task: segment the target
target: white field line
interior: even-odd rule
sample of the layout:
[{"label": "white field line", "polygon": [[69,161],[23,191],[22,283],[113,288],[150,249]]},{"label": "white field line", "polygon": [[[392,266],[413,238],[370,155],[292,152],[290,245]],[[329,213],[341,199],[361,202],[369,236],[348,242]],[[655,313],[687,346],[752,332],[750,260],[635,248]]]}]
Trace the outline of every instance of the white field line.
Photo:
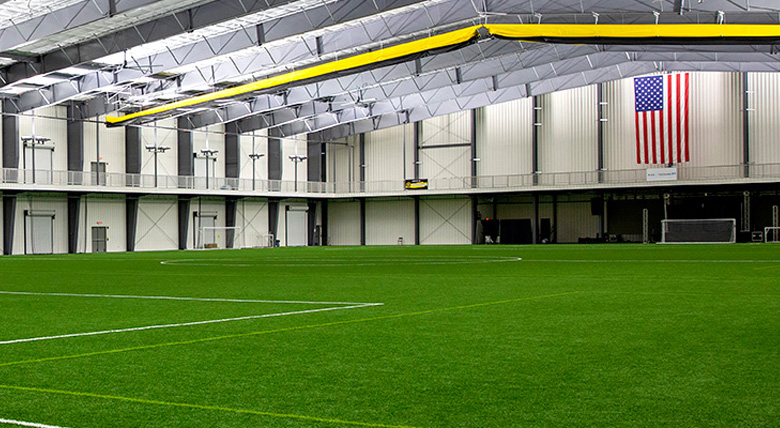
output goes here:
[{"label": "white field line", "polygon": [[364,303],[355,305],[323,308],[307,310],[267,314],[212,320],[181,323],[156,325],[128,328],[70,334],[51,336],[0,341],[0,345],[4,345],[49,340],[78,337],[110,334],[157,329],[171,328],[237,321],[246,320],[277,317],[321,312],[359,308],[384,305],[381,303]]},{"label": "white field line", "polygon": [[7,424],[20,426],[40,428],[65,428],[57,426],[35,423],[20,421],[5,419],[0,419],[0,424]]},{"label": "white field line", "polygon": [[200,259],[181,259],[161,261],[160,265],[179,266],[218,266],[241,267],[253,267],[271,265],[289,267],[330,267],[353,266],[387,266],[396,263],[403,263],[407,265],[450,265],[512,262],[522,260],[519,258],[511,257],[505,258],[493,259],[480,259],[476,258],[449,260],[430,260],[394,259],[379,259],[364,261],[357,259],[347,259],[343,260],[335,259],[331,259],[323,260],[325,263],[314,262],[310,259],[262,260],[252,263],[233,263],[236,262],[245,262],[245,260],[233,259],[214,260]]},{"label": "white field line", "polygon": [[210,298],[183,297],[173,296],[135,295],[92,294],[44,292],[3,291],[0,291],[0,294],[15,295],[49,296],[72,297],[104,298],[127,299],[167,300],[182,301],[216,302],[239,303],[267,303],[290,304],[323,305],[361,305],[370,303],[350,302],[335,302],[313,301],[275,300],[258,300],[236,299]]},{"label": "white field line", "polygon": [[533,260],[529,259],[524,259],[523,262],[544,262],[567,263],[780,263],[780,260],[683,260],[679,259],[655,260],[626,260],[622,259],[616,260],[607,260],[603,259],[599,260],[589,260],[559,259],[537,259]]}]

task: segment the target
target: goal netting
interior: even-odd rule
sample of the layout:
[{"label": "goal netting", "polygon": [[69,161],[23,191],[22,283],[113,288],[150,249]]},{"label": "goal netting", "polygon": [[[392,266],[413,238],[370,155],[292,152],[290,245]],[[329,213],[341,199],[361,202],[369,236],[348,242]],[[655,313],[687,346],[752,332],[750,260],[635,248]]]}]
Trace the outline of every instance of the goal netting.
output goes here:
[{"label": "goal netting", "polygon": [[244,243],[245,239],[241,227],[201,227],[198,231],[195,248],[200,249],[237,249],[246,247]]},{"label": "goal netting", "polygon": [[672,220],[662,220],[662,243],[736,243],[736,219],[690,219],[686,220],[674,219]]},{"label": "goal netting", "polygon": [[275,238],[274,234],[268,233],[256,233],[253,238],[253,242],[247,244],[254,248],[271,248],[275,247]]},{"label": "goal netting", "polygon": [[764,243],[780,243],[780,227],[764,227]]}]

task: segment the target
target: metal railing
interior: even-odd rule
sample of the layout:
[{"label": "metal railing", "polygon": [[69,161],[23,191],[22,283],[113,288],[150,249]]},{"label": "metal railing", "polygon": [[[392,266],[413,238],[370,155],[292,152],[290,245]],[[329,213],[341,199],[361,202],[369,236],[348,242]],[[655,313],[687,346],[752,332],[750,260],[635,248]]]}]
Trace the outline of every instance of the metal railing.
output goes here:
[{"label": "metal railing", "polygon": [[[66,188],[77,187],[105,188],[115,190],[126,188],[201,191],[208,193],[255,193],[259,195],[278,193],[306,195],[310,194],[340,196],[359,195],[405,194],[404,182],[399,180],[358,182],[311,182],[287,180],[248,179],[209,177],[208,182],[205,177],[158,175],[156,180],[153,174],[100,173],[76,171],[46,171],[36,170],[34,176],[31,170],[4,168],[0,176],[0,188]],[[632,185],[647,184],[646,168],[638,169],[524,174],[464,177],[435,178],[429,180],[427,191],[445,193],[477,191],[518,191],[535,189],[577,187],[583,188],[622,185]],[[780,180],[780,163],[770,164],[745,164],[699,167],[678,166],[677,183],[711,183]],[[655,182],[649,184],[663,186],[673,182]]]}]

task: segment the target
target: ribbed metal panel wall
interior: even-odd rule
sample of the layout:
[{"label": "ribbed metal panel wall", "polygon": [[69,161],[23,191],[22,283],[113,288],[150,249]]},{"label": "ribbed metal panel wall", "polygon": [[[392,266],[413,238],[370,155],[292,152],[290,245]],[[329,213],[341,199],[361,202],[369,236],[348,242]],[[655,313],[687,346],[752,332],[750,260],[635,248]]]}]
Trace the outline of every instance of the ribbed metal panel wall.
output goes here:
[{"label": "ribbed metal panel wall", "polygon": [[139,199],[138,218],[136,229],[136,238],[135,247],[136,251],[171,250],[178,249],[178,203],[176,197],[149,196]]},{"label": "ribbed metal panel wall", "polygon": [[591,207],[590,200],[580,201],[575,199],[568,201],[559,201],[558,206],[557,226],[556,224],[558,243],[576,243],[579,238],[589,237],[594,238],[598,235],[599,229],[599,217],[591,214]]},{"label": "ribbed metal panel wall", "polygon": [[360,206],[359,202],[355,201],[344,202],[340,201],[330,201],[328,204],[328,245],[360,245]]},{"label": "ribbed metal panel wall", "polygon": [[[199,129],[200,132],[193,132],[193,151],[200,156],[202,149],[218,150],[214,171],[216,177],[225,177],[224,125],[215,125]],[[199,170],[196,165],[195,171]]]},{"label": "ribbed metal panel wall", "polygon": [[780,73],[749,73],[749,97],[750,147],[750,163],[780,163]]},{"label": "ribbed metal panel wall", "polygon": [[93,253],[92,232],[92,227],[106,227],[107,239],[106,248],[108,252],[121,252],[126,251],[126,207],[124,195],[87,195],[82,198],[80,213],[80,223],[78,233],[78,252]]},{"label": "ribbed metal panel wall", "polygon": [[466,144],[470,143],[471,127],[471,111],[465,111],[437,117],[423,121],[422,125],[422,134],[420,154],[420,177],[432,180],[439,178],[462,177],[470,176],[470,147],[434,148],[424,148],[438,145],[461,144]]},{"label": "ribbed metal panel wall", "polygon": [[608,170],[625,170],[641,168],[636,162],[636,139],[635,122],[634,79],[625,79],[617,81],[603,83],[604,116],[605,120],[604,125],[604,167]]},{"label": "ribbed metal panel wall", "polygon": [[472,231],[471,208],[471,199],[462,197],[457,198],[439,199],[420,199],[420,244],[427,245],[470,244]]},{"label": "ribbed metal panel wall", "polygon": [[402,237],[405,243],[410,244],[414,243],[414,201],[411,199],[398,199],[394,200],[368,200],[366,203],[366,245],[396,245],[399,237]]},{"label": "ribbed metal panel wall", "polygon": [[[302,134],[286,138],[281,139],[282,143],[282,180],[293,181],[296,179],[295,170],[295,164],[289,157],[294,155],[307,156],[307,134]],[[307,164],[308,160],[304,160],[298,164],[297,175],[298,183],[307,181]]]},{"label": "ribbed metal panel wall", "polygon": [[691,159],[690,166],[701,166],[734,165],[742,163],[742,142],[743,138],[742,117],[742,78],[740,73],[694,73],[691,78],[692,83],[691,94]]},{"label": "ribbed metal panel wall", "polygon": [[539,168],[542,173],[587,171],[593,171],[597,169],[598,163],[598,143],[597,86],[590,86],[542,95],[539,104],[541,108],[541,126],[539,126],[539,143],[538,148]]},{"label": "ribbed metal panel wall", "polygon": [[348,190],[347,184],[352,176],[353,181],[359,180],[357,164],[359,163],[358,146],[358,136],[350,136],[327,146],[327,155],[328,181],[337,184],[335,191],[340,192],[344,192]]},{"label": "ribbed metal panel wall", "polygon": [[[254,153],[267,155],[267,129],[255,131],[254,140],[252,134],[241,134],[239,142],[240,150],[239,154],[240,178],[252,180],[252,160],[249,155]],[[267,157],[260,157],[255,163],[255,173],[256,179],[263,180],[268,178],[268,161]]]},{"label": "ribbed metal panel wall", "polygon": [[[105,126],[105,115],[96,119],[102,123],[98,124],[89,122],[84,122],[84,171],[91,171],[91,164],[98,161],[98,156],[100,161],[106,164],[106,172],[111,173],[125,173],[125,131],[123,127],[109,128]],[[96,137],[99,128],[99,147]],[[63,119],[62,124],[64,130],[66,123]],[[66,135],[65,130],[62,135]]]},{"label": "ribbed metal panel wall", "polygon": [[[249,247],[268,246],[267,241],[263,242],[269,231],[268,226],[268,204],[266,199],[247,198],[241,200],[238,204],[236,226],[241,227],[241,233],[243,236],[243,245]],[[242,243],[239,239],[238,244]]]},{"label": "ribbed metal panel wall", "polygon": [[67,253],[68,234],[67,227],[67,197],[64,195],[36,195],[26,194],[18,197],[16,212],[14,234],[13,254],[25,254],[25,218],[24,211],[50,211],[55,213],[55,217],[53,223],[53,252],[56,254]]},{"label": "ribbed metal panel wall", "polygon": [[527,98],[489,106],[477,110],[477,155],[480,160],[477,166],[477,173],[481,176],[523,174],[532,173],[532,153],[533,110],[531,99]]},{"label": "ribbed metal panel wall", "polygon": [[[177,167],[178,151],[176,125],[176,119],[166,119],[158,121],[157,138],[157,147],[165,146],[170,148],[167,152],[158,154],[157,162],[158,164],[158,174],[162,176],[169,175],[173,176],[178,175]],[[141,131],[142,139],[142,174],[146,174],[150,175],[154,173],[154,154],[146,150],[145,146],[155,146],[155,133],[153,125],[143,126]]]},{"label": "ribbed metal panel wall", "polygon": [[[365,134],[365,157],[366,181],[383,181],[394,180],[401,181],[411,176],[413,153],[413,125],[405,125],[380,130]],[[407,144],[406,155],[406,165],[404,161],[404,140]]]},{"label": "ribbed metal panel wall", "polygon": [[[47,145],[54,145],[54,150],[52,156],[52,170],[67,170],[67,126],[66,122],[67,112],[65,107],[53,106],[35,110],[35,136],[52,139]],[[28,116],[21,116],[19,120],[20,137],[29,137],[32,133],[32,117]],[[23,161],[23,157],[24,149],[20,140],[20,168],[24,168]]]}]

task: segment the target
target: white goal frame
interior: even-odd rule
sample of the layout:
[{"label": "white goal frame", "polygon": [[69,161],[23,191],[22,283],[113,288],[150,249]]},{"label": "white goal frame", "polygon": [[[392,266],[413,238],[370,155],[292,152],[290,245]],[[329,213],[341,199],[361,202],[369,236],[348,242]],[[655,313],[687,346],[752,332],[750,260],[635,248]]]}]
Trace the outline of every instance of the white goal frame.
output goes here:
[{"label": "white goal frame", "polygon": [[[246,248],[244,244],[245,240],[241,227],[205,226],[198,229],[195,245],[195,249],[229,249],[226,245],[227,235],[226,237],[227,232],[232,230],[234,232],[232,249]],[[220,232],[223,232],[223,236],[215,241],[216,246],[212,248],[211,243],[206,244],[204,240],[206,233],[206,232],[213,231],[215,235]],[[221,243],[225,246],[220,246]]]},{"label": "white goal frame", "polygon": [[[662,220],[662,236],[661,243],[666,244],[715,244],[736,243],[736,219],[732,218],[717,218],[713,219],[668,219]],[[678,242],[667,242],[667,224],[672,223],[684,223],[707,222],[705,221],[713,222],[718,221],[731,223],[731,239],[728,241],[722,241]]]},{"label": "white goal frame", "polygon": [[271,233],[258,233],[256,236],[256,242],[253,248],[271,248],[275,247],[275,235]]},{"label": "white goal frame", "polygon": [[[764,243],[780,243],[780,227],[777,227],[773,226],[771,227],[765,227],[764,230]],[[777,238],[777,239],[770,241],[768,239],[770,232],[775,232],[773,233]]]}]

